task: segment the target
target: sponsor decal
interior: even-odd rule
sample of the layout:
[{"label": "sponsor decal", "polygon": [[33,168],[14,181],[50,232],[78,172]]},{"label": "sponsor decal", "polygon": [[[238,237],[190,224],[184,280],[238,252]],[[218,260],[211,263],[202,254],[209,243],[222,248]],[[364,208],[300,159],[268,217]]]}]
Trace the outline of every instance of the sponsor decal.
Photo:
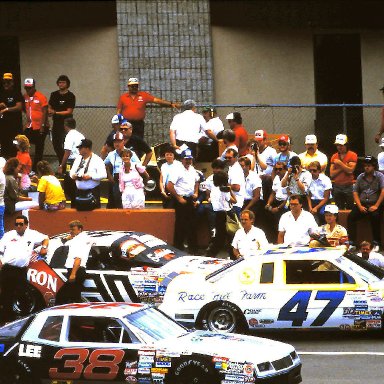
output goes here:
[{"label": "sponsor decal", "polygon": [[339,326],[340,330],[346,331],[350,331],[351,329],[351,325],[347,324],[342,324]]},{"label": "sponsor decal", "polygon": [[136,375],[137,373],[137,368],[125,368],[124,373],[124,375]]},{"label": "sponsor decal", "polygon": [[225,357],[222,357],[214,356],[212,359],[213,362],[228,362],[229,359]]},{"label": "sponsor decal", "polygon": [[139,374],[148,375],[150,374],[150,368],[143,368],[139,367],[138,370],[138,372]]},{"label": "sponsor decal", "polygon": [[253,375],[254,369],[254,365],[252,364],[244,364],[244,373],[248,376]]},{"label": "sponsor decal", "polygon": [[184,291],[180,291],[182,292],[178,292],[178,301],[184,302],[189,301],[198,301],[206,299],[204,294],[198,294],[188,293]]},{"label": "sponsor decal", "polygon": [[361,330],[366,329],[366,320],[354,320],[354,324],[352,325],[352,329],[355,330]]},{"label": "sponsor decal", "polygon": [[245,377],[243,375],[227,374],[226,374],[224,378],[226,380],[239,383],[239,382],[241,383],[245,382]]},{"label": "sponsor decal", "polygon": [[124,379],[129,383],[137,383],[137,381],[136,377],[132,376],[128,376]]},{"label": "sponsor decal", "polygon": [[24,357],[39,358],[41,357],[41,351],[42,347],[41,346],[26,344],[28,345],[20,344],[19,347],[19,353],[18,353],[20,357]]},{"label": "sponsor decal", "polygon": [[5,348],[5,345],[4,344],[0,344],[0,353],[3,353]]},{"label": "sponsor decal", "polygon": [[183,362],[176,367],[175,372],[174,371],[175,376],[179,376],[181,375],[184,368],[192,366],[200,367],[204,372],[208,373],[209,371],[207,367],[206,367],[204,363],[198,360],[192,359],[190,359]]},{"label": "sponsor decal", "polygon": [[252,327],[255,327],[259,325],[257,324],[259,324],[257,319],[253,318],[252,318],[248,320],[249,325]]},{"label": "sponsor decal", "polygon": [[155,350],[139,350],[138,353],[138,355],[143,355],[154,356],[155,354]]},{"label": "sponsor decal", "polygon": [[154,373],[165,374],[169,371],[167,370],[169,369],[165,368],[156,367],[151,369],[151,373]]},{"label": "sponsor decal", "polygon": [[137,361],[126,361],[125,365],[127,369],[128,368],[137,368]]},{"label": "sponsor decal", "polygon": [[155,366],[158,367],[171,367],[171,361],[156,361]]},{"label": "sponsor decal", "polygon": [[274,323],[274,320],[272,319],[260,319],[259,322],[261,324],[270,324]]},{"label": "sponsor decal", "polygon": [[[139,361],[138,366],[139,370],[141,368],[150,368],[152,367],[152,363],[150,362],[143,362]],[[140,371],[139,372],[140,374]]]},{"label": "sponsor decal", "polygon": [[250,314],[257,314],[261,313],[262,309],[245,309],[244,312],[245,315]]},{"label": "sponsor decal", "polygon": [[266,293],[264,292],[249,292],[245,290],[243,290],[240,292],[241,296],[241,300],[266,300]]},{"label": "sponsor decal", "polygon": [[45,271],[37,271],[36,269],[30,268],[29,268],[27,272],[27,280],[40,286],[43,286],[50,290],[54,291],[52,292],[57,292],[57,284],[58,278],[55,276],[50,275],[50,274]]},{"label": "sponsor decal", "polygon": [[367,320],[366,323],[366,328],[368,329],[377,328],[381,328],[382,324],[382,321],[380,320]]},{"label": "sponsor decal", "polygon": [[244,270],[239,273],[239,280],[241,284],[251,284],[255,281],[256,277],[256,275],[255,271],[251,268],[245,268]]},{"label": "sponsor decal", "polygon": [[152,362],[150,363],[154,362],[154,354],[152,355],[141,355],[139,358],[139,366],[140,364],[140,363],[147,362]]}]

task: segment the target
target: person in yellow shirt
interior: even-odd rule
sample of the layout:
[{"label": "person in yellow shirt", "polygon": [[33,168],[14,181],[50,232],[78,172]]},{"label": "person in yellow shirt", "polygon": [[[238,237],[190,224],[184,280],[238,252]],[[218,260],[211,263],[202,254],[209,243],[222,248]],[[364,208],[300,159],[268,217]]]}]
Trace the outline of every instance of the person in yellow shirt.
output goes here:
[{"label": "person in yellow shirt", "polygon": [[39,193],[39,205],[40,209],[49,210],[57,210],[64,209],[66,201],[64,192],[59,180],[54,176],[54,173],[48,162],[43,160],[38,162],[36,168],[37,168],[37,172],[40,177],[38,184],[37,190]]},{"label": "person in yellow shirt", "polygon": [[321,164],[321,171],[324,172],[326,168],[328,163],[328,159],[325,154],[318,150],[318,143],[316,135],[310,134],[311,135],[306,135],[305,139],[305,143],[306,151],[299,154],[299,159],[300,157],[302,168],[308,169],[310,163],[317,161]]}]

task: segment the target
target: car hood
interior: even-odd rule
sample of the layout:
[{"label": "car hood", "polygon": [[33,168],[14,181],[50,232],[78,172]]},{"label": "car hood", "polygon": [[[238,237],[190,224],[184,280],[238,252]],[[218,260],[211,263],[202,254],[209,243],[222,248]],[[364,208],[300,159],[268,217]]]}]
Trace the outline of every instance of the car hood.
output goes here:
[{"label": "car hood", "polygon": [[288,344],[263,338],[229,333],[218,333],[206,331],[194,331],[174,339],[166,339],[157,346],[162,347],[181,354],[186,353],[196,353],[227,358],[233,361],[257,364],[267,361],[274,361],[286,356],[294,350],[294,347]]}]

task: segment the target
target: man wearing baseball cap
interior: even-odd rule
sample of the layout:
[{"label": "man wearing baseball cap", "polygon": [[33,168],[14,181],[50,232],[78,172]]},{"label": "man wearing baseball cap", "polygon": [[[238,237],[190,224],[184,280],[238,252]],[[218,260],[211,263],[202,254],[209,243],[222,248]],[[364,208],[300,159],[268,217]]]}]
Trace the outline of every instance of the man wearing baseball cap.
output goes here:
[{"label": "man wearing baseball cap", "polygon": [[328,159],[325,154],[318,150],[318,143],[316,135],[312,134],[308,134],[310,135],[306,135],[305,140],[306,151],[299,154],[300,159],[303,167],[307,169],[310,163],[314,161],[318,161],[321,166],[322,172],[324,172],[326,168],[328,163]]},{"label": "man wearing baseball cap", "polygon": [[24,98],[25,114],[26,112],[27,121],[24,132],[32,144],[35,144],[35,152],[32,169],[36,172],[36,165],[43,157],[45,140],[49,126],[48,123],[48,101],[45,95],[36,90],[36,81],[32,78],[26,78],[24,82],[24,87],[25,91]]},{"label": "man wearing baseball cap", "polygon": [[356,243],[357,237],[357,230],[356,226],[357,222],[366,217],[368,218],[371,224],[372,235],[373,241],[377,247],[381,246],[381,231],[382,209],[382,204],[384,197],[384,176],[381,172],[377,171],[377,159],[373,156],[366,156],[364,160],[364,172],[358,176],[353,187],[353,195],[355,204],[348,216],[348,232],[352,242]]},{"label": "man wearing baseball cap", "polygon": [[332,155],[330,163],[330,175],[333,185],[333,197],[337,206],[341,209],[352,209],[354,205],[353,194],[354,173],[358,158],[356,153],[348,149],[348,137],[344,134],[338,134],[334,142],[337,152]]},{"label": "man wearing baseball cap", "polygon": [[128,79],[128,92],[120,96],[117,107],[117,114],[122,114],[126,120],[127,120],[133,125],[133,133],[139,137],[144,138],[144,121],[146,113],[146,104],[153,103],[173,108],[179,108],[180,104],[154,97],[154,96],[147,92],[139,91],[139,79],[134,77]]},{"label": "man wearing baseball cap", "polygon": [[14,85],[14,78],[12,73],[4,73],[2,77],[2,87],[0,87],[0,134],[1,156],[8,158],[16,155],[16,149],[13,144],[13,140],[15,136],[22,132],[22,108],[23,98],[21,92],[16,89]]},{"label": "man wearing baseball cap", "polygon": [[225,117],[231,130],[232,129],[236,136],[235,144],[238,148],[238,152],[240,157],[246,155],[247,151],[248,134],[242,122],[242,117],[240,112],[232,112]]},{"label": "man wearing baseball cap", "polygon": [[276,156],[274,160],[274,165],[278,162],[284,162],[288,167],[291,158],[298,155],[293,151],[290,151],[290,146],[291,142],[289,136],[285,135],[281,135],[278,140],[278,144],[279,152]]},{"label": "man wearing baseball cap", "polygon": [[104,160],[108,154],[110,152],[114,150],[113,141],[113,137],[115,133],[119,131],[120,124],[123,120],[124,119],[122,115],[118,114],[117,114],[112,117],[111,121],[112,129],[108,135],[104,144],[100,152],[100,157]]},{"label": "man wearing baseball cap", "polygon": [[263,171],[264,175],[270,176],[272,174],[274,163],[274,159],[277,154],[275,149],[268,144],[267,138],[267,134],[264,130],[260,129],[255,131],[255,140],[257,143],[257,153],[255,152],[256,165],[260,166],[261,170]]}]

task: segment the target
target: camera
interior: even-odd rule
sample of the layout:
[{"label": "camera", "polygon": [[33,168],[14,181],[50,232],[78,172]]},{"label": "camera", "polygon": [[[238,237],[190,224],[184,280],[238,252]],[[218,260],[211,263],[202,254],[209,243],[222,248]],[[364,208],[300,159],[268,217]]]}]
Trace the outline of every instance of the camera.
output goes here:
[{"label": "camera", "polygon": [[219,188],[221,192],[230,192],[230,187],[228,186],[220,186]]},{"label": "camera", "polygon": [[299,166],[298,165],[294,165],[292,168],[292,173],[296,174],[299,173]]},{"label": "camera", "polygon": [[251,150],[255,151],[255,152],[259,150],[259,146],[258,142],[253,142],[250,147],[251,149]]}]

